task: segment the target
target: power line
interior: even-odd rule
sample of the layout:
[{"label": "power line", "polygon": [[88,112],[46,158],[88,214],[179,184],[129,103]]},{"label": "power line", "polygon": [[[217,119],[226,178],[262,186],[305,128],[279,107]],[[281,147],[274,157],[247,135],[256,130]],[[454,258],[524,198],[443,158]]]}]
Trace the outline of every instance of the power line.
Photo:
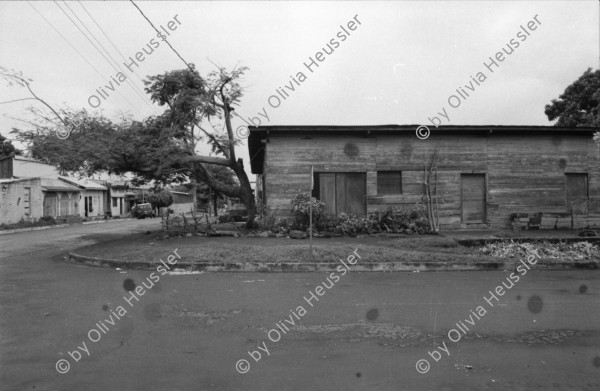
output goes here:
[{"label": "power line", "polygon": [[[124,61],[126,61],[126,58],[114,43],[104,30],[98,23],[96,20],[90,13],[87,9],[82,2],[78,1],[79,4],[94,23],[102,33],[115,50],[116,50]],[[143,83],[143,79],[139,76],[135,70],[132,70],[132,74],[133,72],[139,80]]]},{"label": "power line", "polygon": [[[173,47],[167,40],[165,36],[163,39],[172,50],[185,64],[192,72],[193,73],[197,73],[182,57]],[[140,8],[135,4],[133,0],[129,0],[138,10],[141,14],[153,28],[160,36],[161,33],[146,16]]]},{"label": "power line", "polygon": [[[121,73],[124,73],[122,69],[118,63],[106,49],[102,44],[89,29],[85,24],[79,17],[70,7],[64,0],[63,2],[64,4],[71,12],[77,19],[90,35],[96,42],[104,52],[111,59],[113,64],[115,64],[118,69]],[[138,87],[133,84],[128,78],[126,81],[131,88],[137,93],[140,98],[146,102],[144,97]],[[109,63],[110,65],[110,61],[104,57]],[[117,70],[114,66],[113,69]]]},{"label": "power line", "polygon": [[[104,78],[102,73],[68,40],[62,35],[44,15],[31,4],[28,0],[27,2],[32,8],[51,28],[71,47],[103,80]],[[130,103],[127,99],[123,97],[123,95],[119,93],[131,106],[133,106],[137,111],[137,108]]]},{"label": "power line", "polygon": [[97,69],[94,65],[90,63],[86,57],[74,46],[52,25],[52,23],[47,20],[29,1],[27,3],[34,9],[36,13],[38,13],[55,32],[70,46],[73,50],[79,54],[86,63],[96,71],[101,78],[104,78],[104,75],[99,71]]},{"label": "power line", "polygon": [[[35,8],[31,2],[27,1],[27,2],[42,19],[62,38],[85,62],[104,80],[104,76],[81,52],[72,44],[71,44],[69,40],[64,37],[54,26],[40,11]],[[129,101],[128,103],[135,108]],[[127,101],[120,93],[119,94]]]},{"label": "power line", "polygon": [[[71,8],[67,3],[63,0],[64,5],[66,6],[77,19],[90,35],[96,42],[104,52],[112,61],[117,67],[119,72],[124,73],[118,62],[117,62],[96,37],[94,34]],[[128,77],[125,81],[127,82],[129,86],[137,92],[138,97],[144,101],[150,108],[155,109],[146,102],[146,98],[136,85],[134,85]]]},{"label": "power line", "polygon": [[[110,62],[106,57],[89,38],[83,31],[75,22],[58,3],[56,0],[54,0],[55,5],[60,9],[63,13],[88,41],[100,54],[109,64],[114,70],[118,72],[118,71]],[[141,113],[137,107],[137,106],[133,105],[120,91],[117,91],[121,97],[141,114]]]}]

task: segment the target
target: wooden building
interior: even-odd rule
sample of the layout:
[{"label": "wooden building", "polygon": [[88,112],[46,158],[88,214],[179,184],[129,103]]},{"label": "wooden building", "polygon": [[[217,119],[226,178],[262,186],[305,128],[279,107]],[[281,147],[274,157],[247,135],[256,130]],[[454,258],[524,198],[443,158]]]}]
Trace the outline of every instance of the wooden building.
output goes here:
[{"label": "wooden building", "polygon": [[[448,126],[432,127],[429,138],[419,139],[415,132],[417,125],[379,125],[375,126],[268,126],[250,127],[249,146],[252,173],[257,174],[257,193],[266,207],[280,216],[290,215],[290,199],[296,193],[309,191],[313,182],[313,195],[325,202],[329,213],[338,215],[342,212],[363,215],[391,206],[410,206],[422,201],[424,192],[424,169],[429,166],[435,152],[436,160],[440,225],[442,229],[465,228],[506,228],[515,222],[545,228],[567,227],[575,219],[578,226],[600,226],[600,162],[597,148],[592,138],[595,128],[563,128],[547,126]],[[311,165],[315,173],[311,179]]]}]

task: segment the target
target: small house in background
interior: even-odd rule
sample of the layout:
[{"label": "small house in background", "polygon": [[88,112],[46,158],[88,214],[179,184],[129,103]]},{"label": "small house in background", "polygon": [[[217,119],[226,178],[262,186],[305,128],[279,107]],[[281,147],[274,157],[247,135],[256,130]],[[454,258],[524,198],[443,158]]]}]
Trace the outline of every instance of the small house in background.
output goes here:
[{"label": "small house in background", "polygon": [[12,179],[0,179],[0,223],[9,224],[17,223],[21,220],[31,222],[39,220],[43,215],[44,194],[42,191],[41,178],[26,178],[16,179]]},{"label": "small house in background", "polygon": [[21,221],[34,222],[43,217],[50,217],[66,222],[79,221],[83,218],[91,219],[112,216],[125,215],[130,211],[128,205],[124,200],[126,192],[131,191],[126,181],[107,174],[99,174],[107,179],[94,179],[88,178],[78,179],[60,176],[58,170],[53,166],[24,156],[10,156],[0,159],[0,224],[13,224]]},{"label": "small house in background", "polygon": [[108,188],[96,182],[86,178],[80,179],[69,178],[63,177],[59,177],[59,179],[80,189],[78,214],[82,217],[104,216],[106,212],[105,207]]},{"label": "small house in background", "polygon": [[129,190],[128,181],[113,181],[106,184],[109,189],[108,194],[108,199],[110,216],[118,216],[125,215],[129,213],[130,209],[129,201],[125,199]]},{"label": "small house in background", "polygon": [[186,213],[186,214],[196,210],[196,206],[194,204],[194,197],[193,190],[189,190],[183,186],[179,186],[168,189],[173,195],[173,204],[170,206],[168,208],[174,211],[175,214]]},{"label": "small house in background", "polygon": [[362,216],[392,206],[410,207],[423,201],[425,170],[430,168],[435,154],[439,218],[441,229],[480,228],[506,228],[515,223],[538,228],[552,228],[571,227],[600,226],[600,161],[597,148],[592,138],[595,128],[565,128],[546,126],[450,126],[432,127],[429,138],[419,139],[415,132],[418,125],[379,125],[372,126],[251,126],[248,142],[252,173],[257,174],[257,194],[261,203],[279,216],[290,216],[290,200],[295,193],[312,191],[313,196],[325,202],[328,214],[337,215],[343,212]]},{"label": "small house in background", "polygon": [[58,170],[53,166],[36,160],[34,159],[22,156],[11,156],[0,159],[0,178],[29,178],[38,177],[57,178],[59,174]]},{"label": "small house in background", "polygon": [[79,217],[80,188],[65,182],[57,178],[41,178],[41,187],[43,194],[43,216],[58,218],[62,218],[66,220],[71,220]]},{"label": "small house in background", "polygon": [[22,156],[11,156],[0,159],[0,208],[0,224],[12,224],[21,221],[33,222],[43,217],[50,217],[67,221],[78,219],[79,188],[64,182],[58,179],[58,170],[53,166]]}]

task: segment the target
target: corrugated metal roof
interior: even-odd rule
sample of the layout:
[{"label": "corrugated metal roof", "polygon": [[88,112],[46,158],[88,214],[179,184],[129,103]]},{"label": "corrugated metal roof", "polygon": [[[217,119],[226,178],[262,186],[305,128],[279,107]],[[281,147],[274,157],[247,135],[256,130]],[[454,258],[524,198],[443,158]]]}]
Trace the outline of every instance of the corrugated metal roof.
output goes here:
[{"label": "corrugated metal roof", "polygon": [[73,178],[63,177],[59,177],[59,179],[65,182],[78,187],[88,190],[107,190],[107,187],[101,185],[97,183],[86,178],[79,179]]},{"label": "corrugated metal roof", "polygon": [[57,178],[41,178],[41,182],[42,190],[49,191],[63,191],[78,192],[81,190],[77,187],[69,184]]},{"label": "corrugated metal roof", "polygon": [[560,127],[549,125],[441,125],[437,127],[429,123],[422,124],[407,124],[403,125],[393,124],[361,125],[276,125],[254,126],[249,126],[249,132],[263,130],[294,131],[306,129],[309,130],[323,129],[332,130],[342,130],[346,129],[355,130],[410,130],[414,131],[420,126],[427,126],[432,130],[444,131],[453,130],[466,130],[470,129],[487,130],[528,130],[561,131],[585,130],[590,131],[600,131],[599,127]]}]

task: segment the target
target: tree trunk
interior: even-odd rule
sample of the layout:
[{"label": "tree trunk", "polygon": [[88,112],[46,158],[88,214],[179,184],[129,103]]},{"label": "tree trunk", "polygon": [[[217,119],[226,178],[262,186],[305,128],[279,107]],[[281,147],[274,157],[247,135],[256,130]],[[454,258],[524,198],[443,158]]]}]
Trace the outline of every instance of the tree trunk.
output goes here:
[{"label": "tree trunk", "polygon": [[244,196],[242,196],[242,200],[247,209],[248,213],[248,220],[246,226],[246,228],[254,228],[254,222],[256,215],[256,205],[254,197],[250,191],[249,195],[244,194]]},{"label": "tree trunk", "polygon": [[240,187],[241,193],[240,197],[245,205],[248,212],[248,220],[245,228],[254,228],[254,222],[256,215],[257,210],[254,195],[247,175],[244,169],[243,164],[243,160],[240,158],[232,168],[236,174],[238,179],[240,182]]},{"label": "tree trunk", "polygon": [[234,172],[240,183],[239,186],[228,185],[221,183],[213,178],[203,165],[202,163],[196,165],[194,172],[197,179],[204,182],[214,190],[227,196],[241,199],[245,206],[248,212],[248,220],[246,226],[248,228],[254,228],[254,222],[257,210],[255,201],[248,177],[243,166],[243,160],[240,158],[229,166]]},{"label": "tree trunk", "polygon": [[213,207],[215,216],[218,216],[218,208],[217,203],[218,199],[217,194],[216,192],[213,192]]}]

